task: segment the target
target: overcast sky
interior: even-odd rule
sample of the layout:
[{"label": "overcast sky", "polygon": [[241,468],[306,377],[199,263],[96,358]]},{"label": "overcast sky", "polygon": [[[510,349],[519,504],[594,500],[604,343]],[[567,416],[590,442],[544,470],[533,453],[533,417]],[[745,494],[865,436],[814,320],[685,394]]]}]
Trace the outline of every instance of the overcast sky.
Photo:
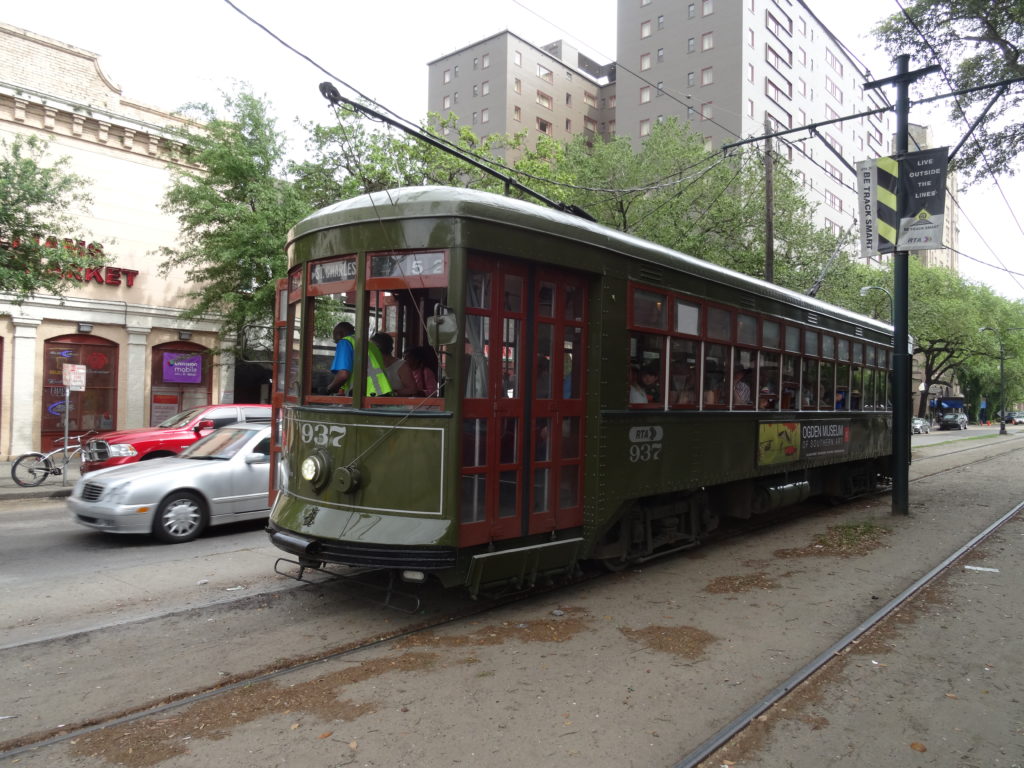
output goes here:
[{"label": "overcast sky", "polygon": [[[104,72],[128,97],[170,111],[192,100],[221,104],[220,92],[244,82],[269,99],[282,129],[296,120],[328,123],[333,116],[316,86],[328,76],[253,24],[224,0],[181,0],[158,8],[133,0],[99,0],[93,4],[69,0],[35,0],[3,4],[0,20],[99,54]],[[420,122],[426,113],[427,62],[506,28],[539,46],[562,38],[601,63],[615,59],[616,0],[449,0],[441,6],[421,0],[345,1],[325,3],[320,0],[231,0],[241,9],[331,74],[413,122]],[[979,185],[963,194],[960,250],[976,260],[960,257],[961,270],[967,277],[990,285],[1007,297],[1024,300],[1024,278],[982,266],[976,259],[1024,274],[1024,235],[1007,202],[1024,199],[1024,184],[1005,176],[996,184]],[[895,0],[805,0],[810,8],[880,79],[894,72],[894,65],[876,47],[869,31],[878,20],[899,10]],[[930,124],[939,141],[956,145],[965,128],[947,124],[944,114],[915,109],[910,121]],[[338,84],[343,95],[353,95]]]}]

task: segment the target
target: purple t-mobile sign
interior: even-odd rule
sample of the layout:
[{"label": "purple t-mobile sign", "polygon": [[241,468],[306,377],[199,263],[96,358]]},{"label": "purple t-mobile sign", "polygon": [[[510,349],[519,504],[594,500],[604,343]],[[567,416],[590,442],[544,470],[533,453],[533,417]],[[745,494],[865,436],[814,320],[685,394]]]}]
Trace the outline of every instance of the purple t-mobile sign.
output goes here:
[{"label": "purple t-mobile sign", "polygon": [[202,355],[188,355],[172,352],[163,352],[163,379],[165,383],[185,383],[198,384],[202,383]]}]

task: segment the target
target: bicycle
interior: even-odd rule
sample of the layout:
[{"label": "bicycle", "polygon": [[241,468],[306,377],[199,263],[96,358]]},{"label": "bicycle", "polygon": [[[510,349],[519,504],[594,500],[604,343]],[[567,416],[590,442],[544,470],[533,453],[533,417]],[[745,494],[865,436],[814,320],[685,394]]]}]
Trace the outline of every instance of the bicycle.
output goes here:
[{"label": "bicycle", "polygon": [[[14,463],[11,470],[11,474],[15,483],[23,487],[35,487],[41,485],[50,475],[59,476],[63,475],[64,470],[74,457],[82,451],[82,440],[97,432],[94,429],[79,436],[68,438],[67,445],[46,453],[33,452],[22,455]],[[57,442],[64,443],[64,438],[58,438]],[[59,454],[62,455],[57,459],[53,458]]]}]

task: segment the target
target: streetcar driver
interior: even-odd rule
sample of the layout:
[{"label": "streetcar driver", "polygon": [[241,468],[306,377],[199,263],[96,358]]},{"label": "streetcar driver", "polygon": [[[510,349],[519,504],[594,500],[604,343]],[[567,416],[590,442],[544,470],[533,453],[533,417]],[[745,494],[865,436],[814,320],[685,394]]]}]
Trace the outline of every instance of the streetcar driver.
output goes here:
[{"label": "streetcar driver", "polygon": [[[351,396],[351,376],[353,368],[355,344],[354,327],[348,320],[337,323],[333,331],[333,336],[336,346],[335,356],[330,369],[335,375],[326,388],[326,394],[339,394],[345,396]],[[374,343],[368,346],[366,394],[374,396],[391,394],[392,390],[385,373],[381,351]]]}]

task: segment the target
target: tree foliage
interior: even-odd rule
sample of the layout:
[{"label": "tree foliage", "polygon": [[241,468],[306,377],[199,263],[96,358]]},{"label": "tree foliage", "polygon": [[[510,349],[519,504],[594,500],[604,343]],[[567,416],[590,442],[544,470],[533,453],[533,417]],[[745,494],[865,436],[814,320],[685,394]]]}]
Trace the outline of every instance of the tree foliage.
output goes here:
[{"label": "tree foliage", "polygon": [[192,105],[188,110],[202,119],[202,127],[182,130],[187,163],[171,165],[173,179],[162,208],[177,217],[182,233],[177,246],[160,248],[164,273],[175,267],[183,267],[189,284],[188,295],[194,302],[187,312],[188,317],[213,314],[223,319],[221,336],[239,341],[241,333],[250,325],[270,326],[273,315],[275,279],[286,274],[285,244],[288,230],[313,209],[296,187],[284,179],[285,143],[268,112],[267,102],[244,90],[236,95],[225,95],[224,107],[229,117],[219,117],[210,105]]},{"label": "tree foliage", "polygon": [[86,269],[101,266],[104,262],[102,251],[89,242],[82,233],[76,217],[91,202],[86,179],[68,171],[69,160],[65,157],[47,163],[48,144],[36,136],[0,140],[0,275],[0,292],[12,295],[15,302],[20,303],[38,292],[61,296]]},{"label": "tree foliage", "polygon": [[[876,28],[875,33],[892,55],[910,53],[917,61],[941,64],[949,80],[930,78],[942,90],[960,90],[1016,78],[1024,78],[1022,51],[1024,44],[1024,4],[1017,0],[1010,2],[992,2],[988,0],[915,0],[905,5],[905,12],[892,15]],[[1024,83],[1009,85],[981,121],[975,139],[965,144],[955,163],[968,177],[979,178],[993,175],[1010,168],[1010,164],[1024,149],[1024,127],[1019,118],[1024,92]],[[976,117],[997,93],[992,88],[962,95],[951,102],[951,114],[956,123],[965,126],[963,114]]]}]

